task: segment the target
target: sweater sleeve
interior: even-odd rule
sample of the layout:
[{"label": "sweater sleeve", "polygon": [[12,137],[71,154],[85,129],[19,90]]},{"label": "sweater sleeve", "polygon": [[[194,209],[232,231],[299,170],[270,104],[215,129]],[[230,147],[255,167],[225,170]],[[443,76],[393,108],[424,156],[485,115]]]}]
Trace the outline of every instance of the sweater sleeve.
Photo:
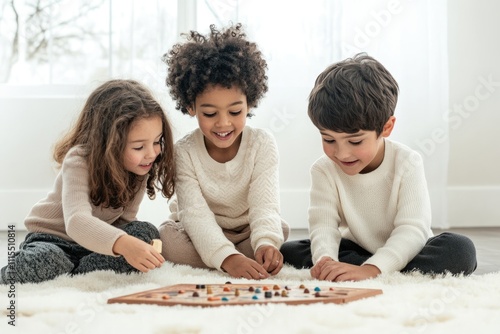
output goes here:
[{"label": "sweater sleeve", "polygon": [[93,215],[93,210],[89,194],[88,181],[89,183],[88,170],[86,161],[78,155],[72,155],[68,154],[62,165],[62,203],[63,213],[66,231],[69,237],[82,246],[94,252],[115,256],[112,250],[114,244],[117,239],[127,233],[122,230],[115,227]]},{"label": "sweater sleeve", "polygon": [[330,257],[334,260],[338,261],[338,257],[341,234],[339,229],[340,221],[340,213],[339,215],[340,206],[338,194],[332,179],[326,175],[333,172],[319,166],[325,165],[324,160],[321,159],[311,167],[311,179],[310,204],[308,212],[309,228],[311,243],[312,263],[318,262],[323,257]]},{"label": "sweater sleeve", "polygon": [[274,137],[262,129],[256,143],[256,141],[251,145],[257,149],[255,157],[254,167],[250,184],[248,197],[249,205],[249,221],[251,232],[251,244],[253,249],[256,250],[263,245],[271,245],[279,249],[284,241],[282,221],[280,214],[279,177],[279,158],[278,149]]},{"label": "sweater sleeve", "polygon": [[[176,192],[178,204],[178,217],[204,263],[208,266],[220,270],[223,260],[233,254],[239,254],[235,247],[224,235],[222,229],[217,223],[214,213],[210,209],[204,197],[200,186],[200,182],[216,182],[216,180],[199,180],[196,174],[194,166],[189,153],[185,148],[177,146],[176,155],[177,176],[176,181]],[[189,150],[197,148],[189,146]],[[205,187],[210,186],[205,183]],[[214,187],[218,186],[214,183]]]}]

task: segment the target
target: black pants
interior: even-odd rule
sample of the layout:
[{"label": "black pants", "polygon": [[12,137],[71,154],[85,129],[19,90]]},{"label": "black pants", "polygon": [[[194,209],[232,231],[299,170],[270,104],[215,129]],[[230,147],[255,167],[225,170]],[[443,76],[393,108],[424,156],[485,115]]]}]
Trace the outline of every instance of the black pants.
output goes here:
[{"label": "black pants", "polygon": [[[400,272],[419,271],[425,274],[441,274],[446,273],[470,275],[477,268],[476,251],[475,247],[470,239],[465,236],[458,234],[445,232],[429,239],[423,248]],[[282,244],[281,251],[284,257],[284,262],[290,264],[296,268],[311,268],[313,265],[309,239],[290,241]],[[360,265],[373,255],[352,241],[345,239],[341,239],[339,250],[339,261],[355,265]]]},{"label": "black pants", "polygon": [[[98,270],[112,270],[118,273],[127,273],[139,271],[133,267],[121,256],[117,257],[95,253],[75,243],[50,234],[42,233],[29,233],[14,256],[14,262],[0,269],[0,284],[25,283],[36,283],[53,279],[62,274],[82,274]],[[134,221],[121,227],[126,233],[149,243],[154,239],[159,239],[159,233],[156,227],[148,222]]]}]

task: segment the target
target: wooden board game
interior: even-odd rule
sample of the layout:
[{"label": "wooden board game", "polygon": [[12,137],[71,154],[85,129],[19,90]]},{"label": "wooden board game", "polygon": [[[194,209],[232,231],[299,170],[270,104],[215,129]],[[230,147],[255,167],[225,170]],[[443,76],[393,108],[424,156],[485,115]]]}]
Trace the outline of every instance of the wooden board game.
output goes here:
[{"label": "wooden board game", "polygon": [[107,303],[146,304],[154,304],[168,306],[180,305],[189,306],[214,307],[232,305],[248,305],[252,304],[281,303],[296,305],[300,304],[323,303],[332,303],[341,304],[364,298],[370,297],[382,294],[382,290],[377,289],[307,286],[302,285],[292,286],[281,286],[274,284],[233,284],[227,282],[223,284],[178,284],[109,299]]}]

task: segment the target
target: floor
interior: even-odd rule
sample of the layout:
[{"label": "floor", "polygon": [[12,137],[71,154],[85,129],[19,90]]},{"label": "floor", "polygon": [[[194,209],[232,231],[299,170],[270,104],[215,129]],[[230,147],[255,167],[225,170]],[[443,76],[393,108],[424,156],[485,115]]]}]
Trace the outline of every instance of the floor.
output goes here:
[{"label": "floor", "polygon": [[[434,233],[437,234],[446,231],[462,234],[468,236],[474,242],[477,251],[478,267],[474,274],[482,274],[500,271],[500,227],[489,227],[487,228],[459,228],[444,230],[434,230]],[[17,231],[9,236],[6,231],[0,231],[0,268],[7,264],[9,242],[15,243],[17,250],[20,243],[25,239],[26,231]],[[308,238],[308,231],[305,229],[299,229],[297,230],[292,230],[290,235],[289,240]]]}]

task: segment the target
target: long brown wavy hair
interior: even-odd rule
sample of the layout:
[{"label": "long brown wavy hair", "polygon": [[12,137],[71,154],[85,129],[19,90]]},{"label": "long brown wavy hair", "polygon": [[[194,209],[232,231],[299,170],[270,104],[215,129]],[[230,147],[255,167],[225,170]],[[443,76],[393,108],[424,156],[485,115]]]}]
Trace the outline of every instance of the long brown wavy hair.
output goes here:
[{"label": "long brown wavy hair", "polygon": [[173,196],[175,184],[175,168],[173,150],[174,145],[171,127],[164,110],[145,86],[135,80],[110,80],[101,85],[93,91],[87,100],[78,118],[76,123],[64,137],[56,143],[53,156],[56,162],[61,165],[68,151],[76,145],[83,147],[88,164],[90,197],[93,205],[116,208],[123,207],[133,200],[144,177],[130,172],[124,169],[123,156],[128,134],[132,123],[139,119],[154,117],[160,117],[162,121],[163,133],[161,140],[161,151],[149,172],[146,191],[150,199],[154,199],[156,190],[161,191],[162,195],[168,199]]}]

